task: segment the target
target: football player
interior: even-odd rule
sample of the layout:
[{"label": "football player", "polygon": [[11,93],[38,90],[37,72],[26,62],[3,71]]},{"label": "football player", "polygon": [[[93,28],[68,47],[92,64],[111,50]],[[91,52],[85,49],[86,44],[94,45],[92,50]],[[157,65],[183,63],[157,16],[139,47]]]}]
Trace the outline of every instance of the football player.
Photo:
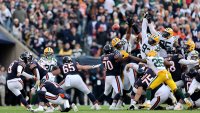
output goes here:
[{"label": "football player", "polygon": [[159,33],[161,32],[156,31],[154,27],[153,22],[151,22],[151,17],[147,12],[146,17],[147,15],[148,24],[151,34],[154,34],[159,35],[160,39],[159,46],[161,47],[159,53],[160,51],[160,56],[166,58],[169,51],[167,50],[170,50],[171,48],[171,50],[175,47],[177,47],[177,40],[173,35],[174,32],[173,31],[171,28],[165,28],[163,32]]},{"label": "football player", "polygon": [[71,57],[65,56],[63,59],[63,65],[61,65],[56,69],[53,71],[51,72],[55,75],[61,74],[63,75],[65,79],[59,84],[61,88],[64,88],[62,89],[67,90],[71,88],[75,88],[81,91],[86,94],[87,94],[87,95],[92,102],[93,104],[92,109],[99,110],[101,109],[99,105],[98,106],[98,102],[97,100],[88,88],[80,76],[79,73],[80,70],[86,70],[98,68],[101,64],[95,65],[89,66],[91,65],[81,65],[72,61]]},{"label": "football player", "polygon": [[57,60],[53,57],[54,53],[53,49],[50,47],[48,47],[44,49],[44,56],[39,59],[38,63],[45,69],[49,72],[51,72],[54,66],[57,66]]},{"label": "football player", "polygon": [[[40,90],[36,92],[38,93],[36,94],[38,94],[40,99],[44,102],[46,103],[44,104],[48,106],[48,108],[50,108],[51,107],[49,103],[50,101],[53,104],[60,105],[60,108],[61,112],[68,112],[70,109],[70,104],[71,106],[74,110],[76,113],[78,110],[75,104],[71,104],[70,101],[69,97],[61,87],[60,89],[60,87],[57,83],[49,81],[47,81],[44,79],[42,79],[41,82],[40,86]],[[53,112],[53,109],[52,109],[48,109],[44,112]]]},{"label": "football player", "polygon": [[111,110],[115,110],[116,106],[116,105],[118,101],[122,95],[123,91],[122,89],[123,89],[122,81],[120,77],[120,70],[122,62],[121,63],[120,57],[122,58],[121,54],[117,51],[113,52],[113,47],[112,49],[111,45],[107,44],[108,45],[105,45],[103,49],[105,54],[101,58],[102,63],[106,72],[105,87],[103,95],[98,99],[99,101],[100,102],[101,102],[109,95],[113,87],[114,93],[115,91],[115,96],[114,96],[112,104],[109,108]]},{"label": "football player", "polygon": [[151,108],[152,107],[150,102],[152,90],[159,86],[160,84],[165,83],[167,84],[175,95],[176,97],[180,97],[181,99],[185,101],[189,108],[192,104],[183,94],[180,89],[178,89],[174,81],[173,80],[169,71],[167,71],[166,67],[173,65],[162,57],[159,57],[156,51],[152,50],[148,53],[147,54],[147,58],[145,59],[141,59],[133,56],[129,56],[131,57],[137,61],[145,63],[147,63],[148,67],[152,67],[151,68],[157,76],[151,83],[148,87],[146,91],[147,100],[144,104],[147,108]]},{"label": "football player", "polygon": [[142,26],[141,37],[139,41],[140,47],[140,52],[142,59],[146,58],[146,54],[151,50],[160,51],[160,46],[158,45],[160,41],[160,36],[156,34],[151,34],[147,33],[147,28],[148,22],[146,18],[147,14],[145,14],[145,15],[142,22]]},{"label": "football player", "polygon": [[[192,102],[193,100],[193,104],[192,108],[196,108],[200,107],[200,91],[198,87],[200,84],[196,84],[199,83],[200,83],[199,75],[200,75],[198,71],[198,68],[200,67],[195,67],[193,68],[192,68],[188,71],[190,72],[184,73],[182,74],[182,78],[184,82],[185,92],[186,90],[186,96],[191,98]],[[194,83],[193,81],[194,79]],[[192,83],[192,87],[191,85]],[[190,89],[190,93],[189,91]],[[199,82],[196,82],[197,81]],[[192,90],[194,91],[191,91]]]},{"label": "football player", "polygon": [[[55,81],[55,76],[51,73],[49,72],[40,65],[38,65],[40,64],[32,59],[27,65],[27,66],[30,71],[30,73],[31,71],[36,78],[36,82],[35,85],[31,90],[31,92],[33,95],[36,94],[36,91],[39,90],[40,81],[43,79],[49,80],[51,81]],[[44,111],[43,107],[41,106],[39,107],[38,108],[34,110],[34,112],[43,111]],[[52,109],[52,107],[50,107],[47,109]]]},{"label": "football player", "polygon": [[[113,48],[116,48],[114,49],[119,50],[123,57],[123,59],[124,57],[125,59],[128,54],[126,53],[129,53],[130,54],[132,50],[132,46],[133,40],[135,40],[133,35],[132,34],[132,27],[134,26],[133,23],[134,22],[132,16],[132,11],[127,11],[127,21],[126,21],[128,25],[128,27],[126,33],[121,40],[118,38],[114,38],[111,43]],[[121,68],[122,72],[121,73],[121,77],[123,81],[124,88],[123,92],[123,96],[125,96],[126,92],[128,92],[130,89],[132,85],[133,88],[135,80],[133,70],[131,69],[128,73],[125,69],[126,64],[131,61],[127,60],[124,60],[122,63],[122,67]],[[118,102],[116,108],[121,109],[122,107],[123,98],[121,98]]]},{"label": "football player", "polygon": [[20,99],[21,103],[28,109],[26,110],[33,112],[33,110],[21,93],[20,90],[22,90],[24,86],[23,82],[20,77],[21,75],[26,77],[27,78],[35,79],[35,77],[26,73],[25,71],[24,73],[24,68],[25,68],[27,63],[29,63],[32,59],[32,57],[29,52],[25,52],[21,54],[19,60],[16,60],[12,62],[9,66],[8,71],[8,75],[6,81],[7,79],[7,86],[10,91],[16,96]]},{"label": "football player", "polygon": [[180,60],[179,61],[180,64],[188,66],[187,67],[187,71],[186,69],[187,72],[192,68],[198,65],[199,65],[199,58],[198,60],[199,55],[198,51],[195,50],[195,43],[191,40],[193,39],[189,39],[185,44],[186,46],[185,51],[187,56],[186,60],[185,58],[183,58]]},{"label": "football player", "polygon": [[[53,68],[53,67],[57,66],[57,61],[54,57],[53,54],[54,56],[54,52],[52,48],[50,47],[48,47],[44,49],[44,54],[43,52],[44,56],[39,59],[38,64],[42,67],[49,72],[51,72]],[[42,105],[43,104],[39,102],[39,104],[38,108],[35,109],[35,111],[39,112],[40,111],[44,111],[44,109]],[[55,76],[51,76],[53,77]],[[51,78],[53,79],[55,78]]]},{"label": "football player", "polygon": [[[128,73],[125,69],[126,64],[130,62],[131,61],[127,58],[129,54],[128,53],[126,50],[122,50],[123,45],[124,45],[122,41],[118,38],[114,38],[111,43],[113,48],[116,49],[113,51],[119,51],[122,56],[122,58],[125,60],[122,62],[121,69],[120,67],[121,73],[120,71],[121,78],[123,81],[123,96],[127,95],[126,94],[126,91],[127,93],[130,89],[132,85],[133,88],[135,80],[133,71],[131,68],[129,72]],[[116,109],[121,109],[122,107],[123,98],[121,98],[118,102],[116,106]]]},{"label": "football player", "polygon": [[[136,70],[137,70],[137,76],[138,78],[136,82],[135,81],[135,86],[136,90],[135,91],[134,90],[135,94],[132,104],[129,108],[130,110],[133,109],[138,109],[138,106],[136,106],[136,103],[138,103],[140,98],[144,92],[145,92],[147,88],[154,79],[156,76],[152,70],[151,69],[144,66],[143,65],[143,64],[138,66],[138,65],[134,63],[130,63],[126,65],[128,71],[131,67],[132,68]],[[152,110],[156,108],[161,104],[165,102],[170,96],[170,90],[166,85],[162,84],[159,85],[159,86],[152,91],[154,93],[151,98],[151,106],[150,110]]]}]

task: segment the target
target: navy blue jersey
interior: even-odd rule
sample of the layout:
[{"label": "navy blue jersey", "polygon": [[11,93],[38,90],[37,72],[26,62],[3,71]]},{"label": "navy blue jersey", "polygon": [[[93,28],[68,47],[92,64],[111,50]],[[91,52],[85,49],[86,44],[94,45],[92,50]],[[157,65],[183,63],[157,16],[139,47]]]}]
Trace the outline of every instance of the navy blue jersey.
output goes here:
[{"label": "navy blue jersey", "polygon": [[172,77],[175,82],[181,80],[182,68],[180,62],[179,64],[179,60],[182,58],[177,55],[174,56],[172,56],[170,60],[171,61],[175,62],[174,63],[175,70],[170,70],[169,68],[170,74],[171,72]]},{"label": "navy blue jersey", "polygon": [[7,80],[10,80],[15,78],[19,78],[17,75],[17,69],[20,64],[23,68],[24,70],[25,66],[24,62],[15,60],[16,61],[14,61],[9,65],[8,72]]},{"label": "navy blue jersey", "polygon": [[199,74],[195,76],[195,78],[199,83],[200,81],[200,74]]},{"label": "navy blue jersey", "polygon": [[[144,76],[139,77],[136,81],[134,85],[134,86],[137,90],[138,87],[142,87],[145,92],[147,88],[155,77],[156,77],[156,74],[151,70],[153,69],[148,68],[145,73]],[[151,100],[154,96],[154,95],[156,92],[163,84],[160,84],[158,87],[153,90],[152,91]]]},{"label": "navy blue jersey", "polygon": [[151,82],[155,77],[156,76],[153,71],[149,68],[148,68],[145,73],[144,76],[139,77],[135,83],[135,87],[138,88],[139,87],[143,87],[144,90],[146,90],[148,86],[149,86]]},{"label": "navy blue jersey", "polygon": [[121,62],[117,62],[116,59],[120,57],[121,54],[119,53],[115,53],[117,52],[105,55],[102,56],[101,59],[102,62],[105,70],[106,70],[106,76],[119,76],[121,71]]},{"label": "navy blue jersey", "polygon": [[48,92],[53,93],[51,94],[58,95],[60,93],[65,93],[65,91],[61,88],[60,88],[59,84],[58,84],[54,82],[46,81],[45,83],[40,86],[40,88],[45,87],[45,88],[47,91]]},{"label": "navy blue jersey", "polygon": [[[182,79],[184,83],[184,87],[186,92],[188,92],[190,86],[192,82],[192,78],[185,74],[185,73],[183,74],[182,75]],[[190,96],[193,101],[195,101],[199,99],[200,97],[200,91],[196,91]]]},{"label": "navy blue jersey", "polygon": [[32,74],[34,69],[38,69],[38,70],[40,74],[40,80],[45,76],[46,76],[48,72],[46,71],[48,70],[43,69],[37,62],[33,62],[29,64],[29,69],[31,70]]},{"label": "navy blue jersey", "polygon": [[65,77],[68,75],[80,74],[79,73],[78,68],[77,69],[76,63],[72,62],[70,63],[64,63],[64,64],[59,66],[60,70],[61,70],[61,74]]}]

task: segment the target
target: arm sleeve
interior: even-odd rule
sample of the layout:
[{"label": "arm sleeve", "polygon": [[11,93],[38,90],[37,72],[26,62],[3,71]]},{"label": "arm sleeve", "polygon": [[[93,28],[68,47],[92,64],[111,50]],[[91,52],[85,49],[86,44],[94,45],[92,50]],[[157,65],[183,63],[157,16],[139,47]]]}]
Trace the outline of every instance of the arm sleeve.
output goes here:
[{"label": "arm sleeve", "polygon": [[147,23],[148,25],[147,19],[144,18],[142,22],[142,40],[143,42],[146,37],[147,33]]},{"label": "arm sleeve", "polygon": [[155,30],[153,23],[149,23],[151,24],[148,24],[151,34],[161,35]]},{"label": "arm sleeve", "polygon": [[40,79],[40,74],[38,69],[36,67],[36,76],[39,81]]},{"label": "arm sleeve", "polygon": [[200,61],[190,60],[183,59],[179,60],[179,63],[184,65],[188,65],[198,63]]}]

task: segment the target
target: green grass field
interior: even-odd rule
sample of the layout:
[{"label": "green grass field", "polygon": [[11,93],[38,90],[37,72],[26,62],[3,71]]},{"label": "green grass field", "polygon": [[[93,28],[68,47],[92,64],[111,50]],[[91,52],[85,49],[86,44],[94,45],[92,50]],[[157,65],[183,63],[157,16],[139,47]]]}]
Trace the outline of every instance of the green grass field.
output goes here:
[{"label": "green grass field", "polygon": [[[79,112],[77,113],[175,113],[173,112],[178,113],[200,113],[200,110],[185,110],[181,111],[167,110],[153,110],[155,111],[151,110],[153,111],[143,110],[139,110],[129,111],[125,109],[126,110],[122,110],[112,111],[108,110],[108,106],[102,106],[102,110],[98,111],[90,110],[90,106],[78,106],[79,110]],[[25,111],[27,110],[23,107],[19,106],[10,106],[8,107],[0,107],[0,113],[30,113],[29,111]],[[71,109],[70,113],[74,113],[73,109],[72,111]],[[55,111],[54,113],[60,113],[59,111]],[[41,113],[43,112],[38,112]]]}]

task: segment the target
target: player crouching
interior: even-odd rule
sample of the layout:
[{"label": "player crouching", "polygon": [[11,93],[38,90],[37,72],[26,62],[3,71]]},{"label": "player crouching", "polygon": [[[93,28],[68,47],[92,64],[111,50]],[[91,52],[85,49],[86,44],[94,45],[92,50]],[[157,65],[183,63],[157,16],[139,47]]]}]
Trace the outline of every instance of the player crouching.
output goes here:
[{"label": "player crouching", "polygon": [[42,100],[48,108],[47,108],[46,112],[53,112],[53,109],[51,109],[51,105],[48,103],[51,102],[53,104],[59,105],[60,107],[60,111],[63,112],[68,112],[71,108],[71,106],[76,113],[78,110],[78,109],[75,104],[71,104],[69,97],[61,87],[60,89],[60,87],[57,83],[49,81],[45,81],[45,78],[44,80],[41,81],[44,81],[40,86],[40,90],[38,92],[37,90],[37,95],[38,93],[40,100],[41,98],[41,102]]}]

